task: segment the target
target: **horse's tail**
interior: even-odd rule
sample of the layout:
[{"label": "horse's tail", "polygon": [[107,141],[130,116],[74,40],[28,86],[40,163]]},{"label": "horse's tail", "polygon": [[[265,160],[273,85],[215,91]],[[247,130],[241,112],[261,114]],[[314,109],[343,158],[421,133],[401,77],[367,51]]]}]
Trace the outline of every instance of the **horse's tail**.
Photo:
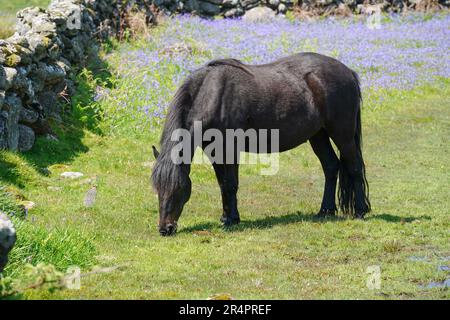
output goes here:
[{"label": "horse's tail", "polygon": [[[339,181],[338,197],[340,207],[344,214],[354,215],[356,213],[355,202],[355,178],[350,173],[343,159],[341,154],[340,158]],[[356,129],[354,138],[355,142],[358,162],[360,163],[361,169],[362,188],[364,195],[364,213],[371,211],[371,206],[369,198],[369,187],[365,171],[365,166],[362,154],[362,138],[361,115],[362,98],[359,80],[357,73],[352,71],[353,74],[358,96],[358,105],[356,119]]]}]

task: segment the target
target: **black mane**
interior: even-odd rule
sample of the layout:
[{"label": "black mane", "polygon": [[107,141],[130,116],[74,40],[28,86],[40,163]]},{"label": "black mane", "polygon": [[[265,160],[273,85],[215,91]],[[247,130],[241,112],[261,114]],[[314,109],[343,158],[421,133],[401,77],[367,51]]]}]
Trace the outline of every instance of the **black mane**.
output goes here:
[{"label": "black mane", "polygon": [[171,139],[172,132],[177,129],[184,128],[183,120],[185,111],[190,105],[191,101],[191,97],[189,93],[189,86],[192,78],[188,78],[178,90],[175,95],[170,104],[163,132],[160,141],[161,151],[153,168],[152,175],[152,182],[155,189],[159,191],[163,191],[169,194],[175,190],[185,185],[189,180],[189,170],[184,164],[175,164],[171,158],[171,150],[178,142]]}]

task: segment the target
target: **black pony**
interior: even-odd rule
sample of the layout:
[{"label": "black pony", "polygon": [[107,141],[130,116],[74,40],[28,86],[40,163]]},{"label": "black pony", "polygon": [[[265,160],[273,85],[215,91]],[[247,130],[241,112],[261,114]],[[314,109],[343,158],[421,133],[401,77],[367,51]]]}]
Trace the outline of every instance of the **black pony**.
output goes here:
[{"label": "black pony", "polygon": [[[171,157],[171,151],[178,142],[171,139],[175,129],[184,129],[192,133],[194,121],[201,121],[204,130],[214,128],[223,132],[227,129],[279,129],[279,152],[291,149],[309,140],[314,152],[321,162],[325,177],[325,188],[319,216],[334,215],[337,210],[335,199],[337,180],[339,174],[339,206],[344,213],[361,219],[370,209],[368,188],[361,148],[362,141],[361,128],[361,92],[357,74],[340,62],[332,58],[314,53],[299,53],[265,65],[246,65],[235,59],[214,60],[191,74],[177,91],[170,105],[161,140],[161,154],[153,147],[156,160],[152,175],[153,184],[159,196],[159,230],[161,235],[174,234],[184,205],[191,195],[190,163],[174,163]],[[222,222],[227,226],[239,223],[240,219],[237,206],[238,174],[239,161],[229,164],[212,163],[221,191],[223,206]],[[336,155],[329,139],[331,138],[340,152],[340,159]],[[205,148],[208,144],[204,142],[200,147]]]}]

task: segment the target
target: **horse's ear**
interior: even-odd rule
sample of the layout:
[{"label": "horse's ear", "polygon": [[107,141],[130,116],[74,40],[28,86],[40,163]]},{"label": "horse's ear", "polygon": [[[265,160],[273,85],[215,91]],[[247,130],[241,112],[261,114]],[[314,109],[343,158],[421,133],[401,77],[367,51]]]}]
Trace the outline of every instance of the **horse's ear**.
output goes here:
[{"label": "horse's ear", "polygon": [[153,144],[152,146],[153,154],[156,160],[158,158],[160,153],[159,152]]}]

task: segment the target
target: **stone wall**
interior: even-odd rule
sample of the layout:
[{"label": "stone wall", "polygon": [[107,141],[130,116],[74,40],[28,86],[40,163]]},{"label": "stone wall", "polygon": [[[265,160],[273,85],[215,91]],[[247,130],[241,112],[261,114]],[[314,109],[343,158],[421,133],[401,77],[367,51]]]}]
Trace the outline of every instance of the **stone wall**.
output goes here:
[{"label": "stone wall", "polygon": [[66,100],[73,92],[72,75],[84,64],[89,53],[96,50],[99,40],[117,34],[127,27],[127,21],[123,14],[132,10],[145,11],[147,23],[153,22],[154,18],[147,1],[93,0],[53,0],[47,9],[27,8],[17,13],[16,34],[5,40],[0,40],[0,149],[27,151],[33,146],[36,134],[51,134],[49,119],[61,120],[62,101]]},{"label": "stone wall", "polygon": [[332,13],[340,14],[345,13],[355,14],[368,13],[365,8],[373,6],[379,8],[381,12],[398,13],[406,11],[425,11],[433,9],[434,10],[450,6],[450,0],[299,0],[298,5],[301,10],[321,15]]},{"label": "stone wall", "polygon": [[241,16],[245,14],[245,12],[256,7],[261,6],[269,7],[277,13],[285,13],[287,10],[292,8],[294,4],[294,0],[153,0],[155,5],[166,13],[182,12],[193,13],[203,16],[212,16],[221,15],[228,18]]},{"label": "stone wall", "polygon": [[389,12],[397,12],[407,10],[418,10],[426,9],[431,7],[435,8],[440,6],[445,7],[450,7],[450,0],[153,0],[154,4],[167,13],[182,12],[194,12],[203,16],[210,16],[221,15],[227,17],[243,16],[247,11],[260,6],[269,7],[277,13],[285,13],[290,10],[295,6],[299,9],[316,14],[324,14],[334,12],[338,13],[343,11],[357,14],[363,12],[363,7],[367,5],[378,5],[382,11]]}]

